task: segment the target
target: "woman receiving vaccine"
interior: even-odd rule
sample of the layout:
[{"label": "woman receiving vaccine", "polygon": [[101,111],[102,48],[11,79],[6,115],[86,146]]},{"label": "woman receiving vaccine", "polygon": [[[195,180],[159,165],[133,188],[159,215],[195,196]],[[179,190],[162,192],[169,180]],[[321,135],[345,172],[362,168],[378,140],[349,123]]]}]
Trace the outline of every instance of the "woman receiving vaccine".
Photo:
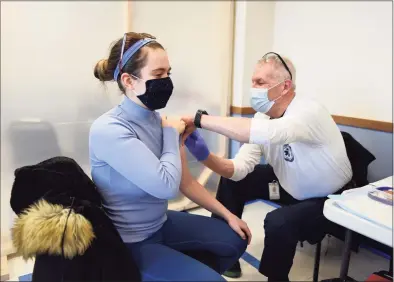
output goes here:
[{"label": "woman receiving vaccine", "polygon": [[[181,135],[185,128],[184,122],[179,119],[161,117],[157,110],[165,107],[172,94],[173,86],[170,76],[170,64],[164,48],[149,34],[130,33],[126,34],[112,46],[108,59],[98,61],[94,71],[95,77],[104,82],[115,81],[124,95],[124,100],[117,106],[97,119],[91,127],[89,144],[92,176],[103,198],[105,209],[129,249],[140,270],[143,280],[155,281],[225,281],[220,275],[233,265],[244,252],[250,237],[250,231],[243,221],[231,213],[192,177],[187,166],[186,154],[181,142]],[[227,223],[217,219],[168,210],[168,200],[177,198],[179,191],[194,202],[225,219]],[[187,254],[205,254],[192,257]]]}]

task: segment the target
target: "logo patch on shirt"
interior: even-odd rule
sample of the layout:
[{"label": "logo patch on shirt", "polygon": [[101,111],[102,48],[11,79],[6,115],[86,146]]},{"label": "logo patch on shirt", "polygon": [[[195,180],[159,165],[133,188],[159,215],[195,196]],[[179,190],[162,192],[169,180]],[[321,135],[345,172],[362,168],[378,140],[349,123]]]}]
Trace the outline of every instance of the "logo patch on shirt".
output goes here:
[{"label": "logo patch on shirt", "polygon": [[283,147],[284,159],[289,162],[293,162],[294,160],[294,156],[291,148],[290,145],[286,144]]}]

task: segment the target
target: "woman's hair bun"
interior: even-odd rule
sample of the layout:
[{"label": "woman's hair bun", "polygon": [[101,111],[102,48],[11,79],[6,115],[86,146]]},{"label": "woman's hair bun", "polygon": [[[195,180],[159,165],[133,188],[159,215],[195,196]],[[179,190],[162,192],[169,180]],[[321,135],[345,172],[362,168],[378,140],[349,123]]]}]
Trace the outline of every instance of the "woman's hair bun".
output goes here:
[{"label": "woman's hair bun", "polygon": [[94,69],[94,76],[102,82],[109,81],[113,80],[113,74],[108,72],[108,61],[107,59],[103,59],[99,61],[98,61]]}]

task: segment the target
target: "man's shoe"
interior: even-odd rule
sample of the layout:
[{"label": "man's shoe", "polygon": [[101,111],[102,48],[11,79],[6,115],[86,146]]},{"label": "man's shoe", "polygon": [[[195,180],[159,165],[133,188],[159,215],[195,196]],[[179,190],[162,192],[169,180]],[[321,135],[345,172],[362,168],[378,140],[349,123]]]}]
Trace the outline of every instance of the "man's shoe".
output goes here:
[{"label": "man's shoe", "polygon": [[231,278],[240,278],[242,275],[242,273],[239,261],[237,261],[232,267],[223,273],[223,277],[224,276]]}]

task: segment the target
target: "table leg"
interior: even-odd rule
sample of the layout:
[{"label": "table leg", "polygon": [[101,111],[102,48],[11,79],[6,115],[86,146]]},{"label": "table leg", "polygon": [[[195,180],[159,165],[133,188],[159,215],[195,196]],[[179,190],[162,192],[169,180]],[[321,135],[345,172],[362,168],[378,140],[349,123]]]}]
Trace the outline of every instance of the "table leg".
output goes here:
[{"label": "table leg", "polygon": [[315,257],[315,262],[313,274],[313,282],[318,282],[319,269],[320,263],[321,250],[321,246],[322,242],[318,242],[316,246]]},{"label": "table leg", "polygon": [[348,272],[350,259],[351,253],[351,247],[352,235],[352,231],[348,229],[346,230],[345,243],[345,244],[342,256],[342,261],[340,273],[340,281],[346,281]]}]

